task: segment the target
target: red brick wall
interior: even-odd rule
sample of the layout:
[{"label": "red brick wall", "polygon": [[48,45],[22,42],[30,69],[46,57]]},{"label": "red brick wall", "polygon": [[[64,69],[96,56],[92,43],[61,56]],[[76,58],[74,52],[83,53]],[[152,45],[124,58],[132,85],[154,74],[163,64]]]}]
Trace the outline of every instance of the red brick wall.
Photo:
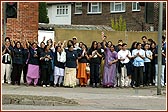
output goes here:
[{"label": "red brick wall", "polygon": [[[110,13],[110,4],[111,3],[107,2],[102,3],[102,13],[100,14],[87,14],[87,2],[83,2],[82,5],[83,6],[82,11],[83,11],[82,14],[74,14],[75,10],[75,3],[72,4],[72,24],[81,25],[106,25],[111,26],[111,19],[119,18],[119,17],[121,14],[126,21],[127,27],[128,32],[129,31],[131,30],[136,31],[140,31],[145,30],[143,31],[149,30],[150,26],[153,25],[155,30],[156,32],[158,28],[158,8],[157,3],[155,3],[155,7],[154,12],[155,12],[154,16],[154,20],[155,20],[154,24],[145,24],[145,17],[144,12],[145,7],[141,7],[141,11],[132,11],[132,2],[126,2],[126,12],[120,13]],[[165,19],[163,23],[164,25],[165,23]],[[162,14],[165,15],[166,13]]]},{"label": "red brick wall", "polygon": [[72,24],[76,24],[91,25],[106,25],[111,26],[111,19],[118,19],[121,14],[126,21],[128,31],[129,30],[135,30],[135,31],[143,29],[142,28],[142,23],[144,20],[144,7],[141,8],[141,11],[135,12],[132,11],[132,2],[124,4],[126,5],[126,12],[118,13],[110,13],[110,4],[111,3],[107,2],[102,3],[102,13],[100,14],[87,14],[87,2],[83,2],[85,3],[82,3],[83,9],[83,11],[82,15],[78,15],[74,14],[75,10],[74,8],[75,6],[75,2],[72,6]]},{"label": "red brick wall", "polygon": [[36,2],[18,2],[17,5],[17,18],[7,18],[7,30],[6,35],[11,38],[12,38],[13,35],[14,40],[18,40],[18,39],[22,41],[23,41],[25,37],[22,36],[24,35],[26,36],[28,40],[33,41],[35,38],[37,41],[38,29],[38,3]]}]

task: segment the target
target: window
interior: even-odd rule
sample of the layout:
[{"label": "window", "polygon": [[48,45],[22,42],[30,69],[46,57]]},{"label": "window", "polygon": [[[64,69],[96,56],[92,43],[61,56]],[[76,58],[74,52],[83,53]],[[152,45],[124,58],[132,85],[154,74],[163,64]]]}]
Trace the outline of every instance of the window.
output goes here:
[{"label": "window", "polygon": [[111,7],[111,11],[112,13],[119,12],[125,12],[125,3],[123,2],[111,2],[110,7]]},{"label": "window", "polygon": [[102,4],[100,3],[94,2],[96,3],[88,3],[88,13],[94,14],[95,12],[95,14],[100,13],[101,13],[102,8]]},{"label": "window", "polygon": [[57,11],[56,14],[59,15],[68,15],[68,5],[57,5],[56,10]]},{"label": "window", "polygon": [[140,9],[139,2],[132,2],[132,11],[140,11]]},{"label": "window", "polygon": [[78,2],[76,3],[75,4],[75,14],[82,14],[82,3]]}]

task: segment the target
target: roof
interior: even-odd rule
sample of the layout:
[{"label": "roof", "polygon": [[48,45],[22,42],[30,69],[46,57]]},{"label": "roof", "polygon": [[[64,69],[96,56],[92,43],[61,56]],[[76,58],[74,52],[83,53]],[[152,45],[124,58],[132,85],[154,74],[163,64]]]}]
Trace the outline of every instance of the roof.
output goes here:
[{"label": "roof", "polygon": [[69,29],[82,30],[94,30],[109,31],[114,31],[111,27],[103,25],[59,25],[51,24],[39,23],[39,29],[51,30],[55,28],[65,29]]}]

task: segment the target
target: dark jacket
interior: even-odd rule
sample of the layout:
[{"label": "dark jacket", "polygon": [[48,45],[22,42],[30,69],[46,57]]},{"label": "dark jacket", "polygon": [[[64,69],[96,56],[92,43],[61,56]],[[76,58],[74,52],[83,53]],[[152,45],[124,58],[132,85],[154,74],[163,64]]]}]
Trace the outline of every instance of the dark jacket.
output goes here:
[{"label": "dark jacket", "polygon": [[[52,64],[50,59],[46,58],[40,61],[42,69],[43,68],[50,68],[51,70],[51,64]],[[47,56],[45,55],[50,55],[50,57],[52,57],[52,53],[50,52],[45,52],[43,51],[40,56],[40,58]]]},{"label": "dark jacket", "polygon": [[22,48],[14,48],[13,51],[12,55],[13,53],[13,63],[16,64],[24,64],[24,49]]},{"label": "dark jacket", "polygon": [[[29,59],[28,64],[39,65],[39,59],[40,53],[38,47],[36,50],[30,47],[29,49],[30,55]],[[34,57],[35,54],[39,55],[37,56],[39,57]]]}]

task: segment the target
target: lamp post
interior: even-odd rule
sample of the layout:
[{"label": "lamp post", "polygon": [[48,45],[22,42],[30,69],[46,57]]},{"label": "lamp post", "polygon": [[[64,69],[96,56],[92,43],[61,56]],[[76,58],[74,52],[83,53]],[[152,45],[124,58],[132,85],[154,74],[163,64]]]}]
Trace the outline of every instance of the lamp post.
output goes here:
[{"label": "lamp post", "polygon": [[158,74],[157,78],[158,76],[157,81],[157,95],[161,95],[161,79],[162,65],[162,26],[163,12],[163,3],[161,2],[159,2],[159,18],[158,33]]},{"label": "lamp post", "polygon": [[5,42],[6,34],[6,24],[7,20],[6,15],[6,2],[3,2],[3,42]]}]

